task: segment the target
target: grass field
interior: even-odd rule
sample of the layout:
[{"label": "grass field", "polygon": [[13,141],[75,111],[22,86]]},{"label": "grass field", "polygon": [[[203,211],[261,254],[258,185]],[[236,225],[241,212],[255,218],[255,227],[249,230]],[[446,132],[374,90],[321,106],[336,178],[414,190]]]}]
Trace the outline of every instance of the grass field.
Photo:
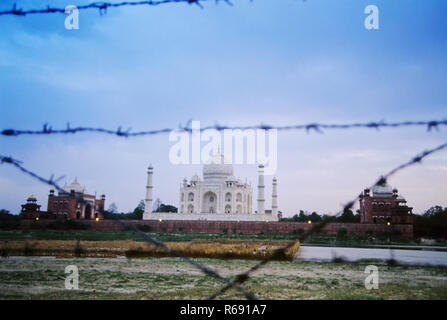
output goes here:
[{"label": "grass field", "polygon": [[[69,240],[96,241],[125,240],[129,240],[142,241],[142,237],[132,231],[118,230],[105,231],[85,230],[0,230],[0,240],[25,240],[29,239],[42,240]],[[180,241],[203,240],[221,240],[225,239],[230,240],[294,240],[298,239],[298,235],[290,234],[254,234],[250,235],[238,234],[215,234],[193,233],[151,233],[149,235],[159,240],[173,242]],[[418,245],[419,243],[409,239],[394,239],[388,242],[388,239],[354,238],[350,237],[342,239],[338,239],[333,235],[316,234],[306,239],[303,243],[312,244],[346,246],[360,247],[373,244],[375,245],[386,244]],[[440,242],[436,245],[446,245],[446,242]]]},{"label": "grass field", "polygon": [[[140,258],[136,259],[120,258],[75,258],[71,259],[48,257],[11,257],[0,259],[0,299],[206,299],[223,286],[220,282],[201,273],[196,269],[179,258]],[[389,266],[379,265],[379,290],[367,290],[364,285],[365,275],[364,270],[368,264],[322,263],[276,261],[268,264],[257,272],[243,285],[262,299],[447,299],[447,269],[433,267]],[[199,262],[219,271],[222,275],[231,277],[253,266],[257,262],[250,260],[195,259]],[[66,275],[64,271],[67,265],[76,265],[79,269],[79,290],[66,290],[64,284]],[[220,298],[239,299],[243,298],[239,293],[232,289]]]},{"label": "grass field", "polygon": [[[14,230],[8,231],[0,230],[0,243],[18,247],[25,256],[16,256],[11,252],[9,257],[0,258],[0,299],[206,299],[224,285],[217,280],[205,275],[179,258],[166,257],[158,258],[133,258],[139,254],[126,256],[126,251],[147,245],[139,242],[142,238],[129,231],[108,231]],[[363,260],[356,264],[341,262],[322,263],[312,262],[273,261],[254,273],[252,277],[243,286],[263,299],[447,299],[447,268],[436,267],[396,266],[381,264],[381,261]],[[298,236],[290,235],[221,235],[199,234],[164,234],[150,233],[150,235],[160,240],[171,243],[179,248],[190,248],[190,243],[199,241],[206,244],[200,250],[205,251],[207,242],[270,242],[278,244],[287,240],[295,240]],[[232,277],[256,264],[255,260],[195,258],[195,260],[218,271],[224,276]],[[379,269],[379,290],[365,290],[365,266],[376,263]],[[76,265],[79,269],[79,290],[67,290],[64,285],[66,277],[65,268],[69,265]],[[110,250],[111,242],[119,244],[111,257],[85,254],[91,246],[91,253],[105,249]],[[42,256],[34,242],[42,244],[47,249],[55,248],[64,254],[54,254],[54,257]],[[230,299],[242,299],[241,294],[232,289],[219,298]],[[75,251],[76,240],[80,240],[81,248],[79,255],[69,253]],[[322,236],[316,241],[337,241],[333,238]],[[47,246],[44,241],[33,240],[50,240]]]}]

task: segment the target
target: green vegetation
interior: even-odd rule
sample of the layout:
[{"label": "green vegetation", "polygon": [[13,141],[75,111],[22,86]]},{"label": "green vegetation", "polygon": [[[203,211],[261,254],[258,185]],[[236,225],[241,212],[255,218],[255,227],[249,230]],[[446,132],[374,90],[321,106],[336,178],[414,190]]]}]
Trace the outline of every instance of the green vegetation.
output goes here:
[{"label": "green vegetation", "polygon": [[[36,229],[34,230],[0,230],[0,240],[71,240],[92,241],[129,240],[143,241],[142,237],[129,230],[111,230],[107,231],[87,230],[48,230]],[[302,229],[295,230],[289,234],[273,234],[265,233],[246,235],[248,234],[216,234],[194,233],[159,233],[151,232],[150,227],[141,226],[141,230],[151,236],[159,240],[173,242],[181,241],[204,240],[297,240],[303,232]],[[363,237],[350,235],[341,238],[336,235],[322,234],[315,234],[300,243],[305,244],[312,244],[319,245],[359,247],[371,245],[419,245],[418,241],[414,240],[396,237],[390,239],[386,236],[373,238],[367,236]],[[439,240],[435,245],[447,245],[445,241]]]},{"label": "green vegetation", "polygon": [[414,215],[414,233],[415,237],[419,237],[442,238],[447,239],[447,207],[443,208],[442,206],[434,206],[428,210],[422,215]]},{"label": "green vegetation", "polygon": [[0,229],[7,230],[13,229],[17,229],[19,228],[20,220],[19,216],[11,214],[8,210],[1,209],[0,212]]},{"label": "green vegetation", "polygon": [[167,205],[162,203],[155,211],[156,212],[176,212],[178,211],[177,207],[176,207],[172,205]]},{"label": "green vegetation", "polygon": [[[447,239],[447,207],[443,208],[442,206],[433,206],[422,214],[413,214],[414,234],[415,239],[423,237],[437,239]],[[320,215],[316,212],[306,213],[302,210],[300,210],[299,214],[295,214],[292,218],[282,218],[281,221],[288,222],[306,222],[310,220],[314,223],[323,221],[328,222],[353,223],[360,223],[360,218],[359,211],[358,209],[355,215],[352,210],[345,210],[341,216],[337,217],[329,215]],[[393,236],[399,236],[398,234]]]},{"label": "green vegetation", "polygon": [[338,217],[333,217],[335,216],[324,214],[326,215],[320,215],[315,212],[310,213],[306,213],[302,210],[300,210],[299,214],[295,214],[292,218],[282,218],[281,221],[296,222],[305,222],[312,221],[313,223],[318,222],[329,222],[352,223],[360,223],[360,216],[358,212],[354,215],[353,211],[348,209],[343,212],[343,214]]},{"label": "green vegetation", "polygon": [[[112,204],[110,209],[103,212],[104,219],[119,220],[141,220],[145,209],[145,203],[142,199],[137,206],[132,212],[126,213],[119,213],[115,212],[116,208],[116,205]],[[177,208],[175,206],[164,204],[160,202],[155,212],[177,212]]]},{"label": "green vegetation", "polygon": [[[416,245],[420,244],[420,237],[436,238],[436,245],[447,245],[447,209],[440,206],[435,206],[426,211],[423,215],[414,215],[414,227],[415,239],[406,239],[397,234],[368,234],[360,236],[345,233],[341,227],[335,236],[323,233],[315,234],[301,242],[304,244],[348,246],[386,245],[393,244],[403,244]],[[55,221],[49,224],[46,229],[24,230],[19,230],[20,216],[10,214],[7,210],[0,210],[0,239],[70,240],[78,239],[83,240],[138,240],[142,238],[129,230],[116,230],[104,231],[86,230],[89,226],[73,220]],[[139,229],[162,241],[180,241],[226,239],[235,239],[248,240],[252,239],[267,240],[296,240],[304,233],[304,229],[300,228],[294,230],[289,234],[280,234],[262,233],[249,235],[245,234],[234,234],[232,230],[225,229],[223,234],[184,233],[180,228],[177,233],[154,233],[149,226],[138,226]],[[133,213],[114,213],[104,212],[104,217],[108,219],[138,219],[144,213],[144,202],[140,201]],[[299,215],[289,218],[283,219],[283,221],[301,221],[305,222],[309,220],[316,222],[331,218],[327,216],[321,216],[314,212],[308,215],[301,211]],[[358,218],[348,209],[339,219],[350,221]],[[163,203],[158,208],[164,211]],[[173,210],[168,204],[166,208]]]},{"label": "green vegetation", "polygon": [[115,212],[117,206],[112,203],[112,204],[108,211],[104,211],[102,216],[106,219],[113,220],[140,220],[142,219],[145,207],[145,204],[143,200],[141,200],[133,212],[125,213],[119,213]]},{"label": "green vegetation", "polygon": [[344,227],[342,227],[337,230],[337,239],[344,239],[347,235],[347,229]]}]

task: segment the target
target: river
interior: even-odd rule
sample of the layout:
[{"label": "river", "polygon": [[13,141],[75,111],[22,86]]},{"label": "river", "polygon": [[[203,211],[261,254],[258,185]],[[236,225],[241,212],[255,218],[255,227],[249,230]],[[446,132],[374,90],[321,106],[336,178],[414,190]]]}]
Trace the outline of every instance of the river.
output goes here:
[{"label": "river", "polygon": [[331,261],[335,258],[341,258],[347,261],[357,261],[360,259],[380,259],[384,260],[393,259],[402,264],[417,265],[428,265],[447,266],[447,251],[421,250],[411,250],[375,248],[360,248],[308,246],[302,245],[295,259],[297,261]]}]

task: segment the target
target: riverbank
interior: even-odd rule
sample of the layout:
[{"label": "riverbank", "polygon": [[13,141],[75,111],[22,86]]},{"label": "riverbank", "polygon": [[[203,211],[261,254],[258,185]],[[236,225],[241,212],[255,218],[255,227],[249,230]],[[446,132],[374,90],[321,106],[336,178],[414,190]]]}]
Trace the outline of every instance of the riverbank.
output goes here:
[{"label": "riverbank", "polygon": [[[131,240],[93,241],[67,240],[0,240],[0,253],[2,257],[17,256],[43,256],[66,257],[115,257],[124,256],[129,258],[140,257],[156,257],[179,256],[186,256],[193,258],[238,259],[246,259],[263,260],[268,259],[293,261],[300,247],[299,241],[290,241],[244,240],[198,240],[178,242],[164,242],[166,248],[177,253],[173,255],[162,248],[153,244]],[[288,248],[283,253],[277,250],[284,247]]]},{"label": "riverbank", "polygon": [[[141,258],[137,259],[83,258],[25,257],[10,257],[6,259],[0,259],[0,299],[184,299],[206,299],[224,286],[220,281],[205,275],[189,264],[179,258]],[[447,268],[427,267],[393,266],[379,265],[379,288],[370,290],[365,289],[365,267],[371,263],[350,264],[346,263],[330,263],[274,261],[257,270],[243,286],[248,290],[256,294],[260,299],[412,299],[447,299]],[[194,259],[198,262],[216,270],[225,277],[232,277],[254,266],[258,262],[249,260]],[[79,290],[67,290],[64,285],[66,276],[65,269],[68,265],[76,265],[79,270]],[[223,299],[244,299],[239,293],[232,289],[219,297]]]},{"label": "riverbank", "polygon": [[[320,235],[316,234],[302,241],[303,245],[331,246],[346,247],[369,248],[367,247],[421,250],[447,250],[447,243],[444,241],[428,241],[429,245],[424,241],[394,237],[390,238],[352,237],[337,238],[336,236],[328,235]],[[88,230],[48,230],[0,230],[0,240],[66,240],[99,241],[126,240],[142,241],[141,236],[131,231],[119,230],[106,231]],[[266,233],[246,235],[242,234],[216,234],[194,233],[162,233],[148,232],[147,234],[161,241],[176,242],[199,240],[277,240],[292,241],[296,240],[300,237],[295,234],[270,234]]]},{"label": "riverbank", "polygon": [[436,250],[414,250],[406,249],[406,250],[391,248],[364,248],[317,246],[302,245],[296,258],[297,261],[309,261],[330,262],[336,260],[355,262],[370,262],[376,264],[400,264],[404,265],[437,266],[447,267],[447,252]]}]

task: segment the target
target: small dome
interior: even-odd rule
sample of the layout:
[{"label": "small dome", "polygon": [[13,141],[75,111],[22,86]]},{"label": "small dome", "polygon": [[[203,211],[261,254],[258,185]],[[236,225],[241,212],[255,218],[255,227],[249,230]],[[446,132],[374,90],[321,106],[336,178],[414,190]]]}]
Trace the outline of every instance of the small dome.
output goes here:
[{"label": "small dome", "polygon": [[27,202],[36,202],[37,200],[35,196],[33,195],[31,195],[27,198]]},{"label": "small dome", "polygon": [[406,200],[402,195],[398,195],[396,199],[397,201],[402,202],[406,202]]},{"label": "small dome", "polygon": [[86,193],[86,192],[85,188],[80,185],[77,181],[77,179],[73,182],[68,186],[64,186],[63,188],[66,192],[70,193],[72,189],[73,190],[77,193]]},{"label": "small dome", "polygon": [[373,188],[373,196],[384,197],[392,196],[393,194],[393,188],[387,184],[383,184],[385,185],[378,185]]},{"label": "small dome", "polygon": [[196,182],[200,180],[199,176],[196,174],[194,174],[191,179],[192,182]]},{"label": "small dome", "polygon": [[233,175],[233,168],[232,164],[225,163],[225,159],[223,155],[218,153],[212,157],[207,161],[203,167],[203,176],[204,180],[223,180]]}]

